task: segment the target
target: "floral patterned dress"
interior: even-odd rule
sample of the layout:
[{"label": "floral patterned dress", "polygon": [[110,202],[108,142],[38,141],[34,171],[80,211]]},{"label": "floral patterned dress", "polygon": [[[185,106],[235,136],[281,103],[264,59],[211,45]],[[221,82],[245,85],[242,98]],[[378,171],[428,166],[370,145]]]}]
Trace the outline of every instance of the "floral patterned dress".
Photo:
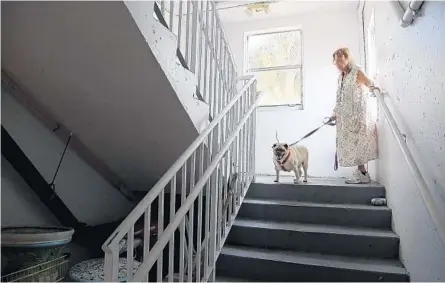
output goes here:
[{"label": "floral patterned dress", "polygon": [[368,162],[377,158],[377,140],[375,120],[367,111],[368,96],[363,87],[357,80],[359,68],[357,65],[353,65],[349,73],[344,77],[340,73],[338,85],[336,104],[334,111],[337,117],[337,137],[336,141],[338,164],[343,167],[348,167],[364,165]]}]

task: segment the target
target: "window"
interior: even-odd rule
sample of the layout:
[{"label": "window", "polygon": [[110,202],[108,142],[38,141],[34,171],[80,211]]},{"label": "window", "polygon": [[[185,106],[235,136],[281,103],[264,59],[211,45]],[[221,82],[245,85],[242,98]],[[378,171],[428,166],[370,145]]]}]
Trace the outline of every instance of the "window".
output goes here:
[{"label": "window", "polygon": [[267,93],[260,102],[260,106],[298,105],[302,107],[302,37],[301,30],[297,29],[289,29],[285,30],[261,32],[245,34],[245,56],[244,65],[246,74],[256,74],[258,79],[257,90],[266,92]]}]

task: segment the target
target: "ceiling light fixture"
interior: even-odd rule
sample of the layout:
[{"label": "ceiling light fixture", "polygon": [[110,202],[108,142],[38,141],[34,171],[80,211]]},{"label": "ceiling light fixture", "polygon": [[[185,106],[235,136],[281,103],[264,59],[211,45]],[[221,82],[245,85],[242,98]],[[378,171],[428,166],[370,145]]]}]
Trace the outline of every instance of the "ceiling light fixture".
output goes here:
[{"label": "ceiling light fixture", "polygon": [[264,13],[268,14],[270,10],[270,3],[267,1],[262,1],[264,2],[260,2],[249,4],[247,6],[245,12],[247,15],[252,16],[254,12],[258,13],[259,12],[264,11]]}]

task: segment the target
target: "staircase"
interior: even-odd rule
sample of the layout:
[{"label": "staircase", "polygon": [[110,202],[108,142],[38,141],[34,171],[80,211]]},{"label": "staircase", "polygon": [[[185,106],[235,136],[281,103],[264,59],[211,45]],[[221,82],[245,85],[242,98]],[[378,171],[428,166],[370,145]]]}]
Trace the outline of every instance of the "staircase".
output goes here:
[{"label": "staircase", "polygon": [[366,185],[346,185],[343,180],[312,180],[309,184],[294,185],[290,179],[279,184],[273,183],[272,178],[257,178],[256,183],[252,183],[218,259],[216,280],[221,282],[234,281],[271,281],[275,282],[306,281],[409,281],[409,275],[398,258],[399,250],[399,238],[391,229],[391,210],[385,206],[370,206],[371,197],[385,197],[385,188],[377,183]]}]

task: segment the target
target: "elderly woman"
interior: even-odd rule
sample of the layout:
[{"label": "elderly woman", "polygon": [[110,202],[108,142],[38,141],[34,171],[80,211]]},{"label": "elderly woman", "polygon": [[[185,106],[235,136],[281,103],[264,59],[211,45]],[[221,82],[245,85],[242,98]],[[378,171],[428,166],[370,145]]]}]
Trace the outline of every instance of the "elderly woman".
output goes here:
[{"label": "elderly woman", "polygon": [[347,167],[358,166],[352,178],[347,180],[346,183],[353,184],[364,184],[369,183],[371,179],[365,167],[368,162],[377,158],[377,145],[375,125],[368,117],[367,112],[367,96],[364,87],[366,87],[373,91],[374,87],[373,83],[355,63],[351,53],[348,48],[340,48],[333,53],[333,59],[335,64],[341,73],[339,77],[338,84],[336,104],[332,117],[337,123],[337,136],[336,143],[338,164],[343,167]]}]

